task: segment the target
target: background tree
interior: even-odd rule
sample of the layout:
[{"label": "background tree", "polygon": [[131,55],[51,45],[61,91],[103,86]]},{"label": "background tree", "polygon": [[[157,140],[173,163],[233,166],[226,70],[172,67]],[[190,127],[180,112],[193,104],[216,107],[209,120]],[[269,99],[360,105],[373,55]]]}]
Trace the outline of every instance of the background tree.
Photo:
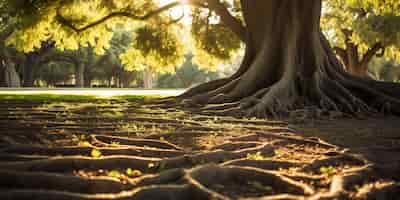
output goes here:
[{"label": "background tree", "polygon": [[369,73],[371,74],[378,80],[393,82],[398,82],[400,79],[400,65],[398,64],[393,60],[388,59],[384,58],[377,58],[379,59],[375,59],[370,63],[369,68]]},{"label": "background tree", "polygon": [[22,55],[11,48],[5,46],[0,44],[0,86],[3,87],[20,87],[21,85],[21,79],[19,74],[17,65],[22,58]]},{"label": "background tree", "polygon": [[69,82],[74,74],[74,68],[73,64],[66,62],[50,62],[43,66],[42,66],[40,71],[38,74],[38,79],[45,82],[47,87],[52,87],[60,85],[64,86],[64,87],[69,84],[66,83]]},{"label": "background tree", "polygon": [[189,54],[190,55],[186,55],[185,63],[175,71],[177,72],[173,74],[165,74],[160,76],[157,81],[157,87],[162,88],[189,88],[202,83],[214,80],[220,78],[220,73],[216,71],[213,71],[202,69],[197,65],[192,62],[193,55]]},{"label": "background tree", "polygon": [[[4,43],[0,43],[0,86],[5,87],[21,87],[21,80],[20,76],[18,72],[18,65],[23,58],[23,55],[12,48],[7,46]],[[0,41],[3,41],[9,37],[12,33],[14,28],[12,21],[7,15],[1,14],[0,17]]]},{"label": "background tree", "polygon": [[368,77],[368,65],[374,57],[380,57],[385,56],[400,61],[400,11],[395,8],[383,11],[378,8],[378,4],[365,3],[365,4],[350,2],[346,0],[330,0],[325,2],[325,10],[322,21],[323,28],[333,43],[335,52],[339,55],[341,60],[344,64],[348,72],[354,75],[362,77]]}]

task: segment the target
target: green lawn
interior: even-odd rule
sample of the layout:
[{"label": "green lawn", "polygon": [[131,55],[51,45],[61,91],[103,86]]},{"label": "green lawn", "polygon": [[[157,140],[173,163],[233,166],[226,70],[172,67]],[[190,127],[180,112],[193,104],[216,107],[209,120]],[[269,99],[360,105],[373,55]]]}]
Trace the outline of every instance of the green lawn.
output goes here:
[{"label": "green lawn", "polygon": [[52,94],[48,93],[50,94],[0,94],[0,101],[39,101],[44,102],[42,101],[51,102],[56,102],[69,101],[67,102],[75,101],[79,102],[83,101],[104,100],[141,100],[159,98],[166,97],[168,96],[158,95],[123,95],[119,96],[105,97],[93,95],[80,95],[58,94]]}]

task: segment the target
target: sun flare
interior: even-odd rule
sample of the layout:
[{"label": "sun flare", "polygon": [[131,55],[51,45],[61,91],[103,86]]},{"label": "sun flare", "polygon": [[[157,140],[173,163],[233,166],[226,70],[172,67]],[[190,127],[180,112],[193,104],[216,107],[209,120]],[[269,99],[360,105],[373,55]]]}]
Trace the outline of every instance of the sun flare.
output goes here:
[{"label": "sun flare", "polygon": [[[189,24],[191,21],[190,14],[190,7],[186,5],[184,5],[187,0],[180,0],[181,3],[182,1],[182,6],[178,6],[173,8],[168,11],[168,14],[172,17],[176,19],[182,17],[182,15],[184,15],[183,19],[180,21],[183,22],[185,24]],[[155,0],[160,6],[164,6],[171,3],[176,2],[178,2],[175,0]]]}]

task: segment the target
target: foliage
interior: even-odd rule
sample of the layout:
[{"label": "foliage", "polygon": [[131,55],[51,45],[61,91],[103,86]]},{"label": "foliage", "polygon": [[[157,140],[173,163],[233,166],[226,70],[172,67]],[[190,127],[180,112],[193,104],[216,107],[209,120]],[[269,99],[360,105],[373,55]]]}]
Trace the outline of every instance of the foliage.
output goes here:
[{"label": "foliage", "polygon": [[193,64],[192,60],[193,56],[187,54],[185,63],[180,67],[177,70],[175,74],[166,74],[159,77],[157,81],[158,88],[188,88],[200,83],[205,82],[216,79],[220,77],[219,73],[202,69],[197,65]]},{"label": "foliage", "polygon": [[215,71],[218,64],[220,64],[230,60],[233,58],[241,47],[241,42],[239,38],[227,27],[219,23],[215,23],[216,19],[209,10],[205,11],[201,9],[195,8],[193,11],[193,19],[191,31],[192,42],[194,46],[194,63],[198,65],[202,69],[211,69]]},{"label": "foliage", "polygon": [[154,72],[163,73],[171,73],[175,72],[175,66],[179,65],[183,62],[184,46],[178,37],[176,31],[171,28],[151,26],[147,25],[136,30],[135,32],[133,41],[131,45],[133,49],[130,49],[125,53],[120,56],[122,63],[126,65],[129,70],[143,71],[146,67],[150,67]]},{"label": "foliage", "polygon": [[262,152],[256,152],[258,153],[250,154],[247,155],[247,159],[252,160],[265,160],[265,158],[262,154]]},{"label": "foliage", "polygon": [[139,170],[134,170],[131,168],[127,168],[126,170],[126,174],[131,177],[138,177],[142,175],[142,172]]},{"label": "foliage", "polygon": [[107,175],[108,176],[114,178],[121,178],[124,176],[117,170],[112,170],[108,172]]},{"label": "foliage", "polygon": [[39,79],[45,81],[47,85],[55,85],[61,82],[65,82],[71,79],[71,77],[73,74],[73,67],[68,63],[59,63],[51,62],[41,67],[38,76]]},{"label": "foliage", "polygon": [[329,176],[333,175],[337,173],[337,169],[332,166],[328,166],[330,167],[322,167],[320,168],[320,172],[325,175]]},{"label": "foliage", "polygon": [[[127,48],[120,49],[114,54],[115,58],[120,58],[128,70],[142,70],[146,67],[150,67],[152,71],[159,73],[175,73],[175,66],[183,63],[185,52],[189,42],[187,38],[183,36],[182,25],[168,12],[170,9],[149,16],[161,6],[157,0],[137,0],[133,1],[115,0],[93,0],[89,1],[79,0],[37,0],[33,1],[27,0],[0,0],[0,10],[3,11],[0,17],[0,24],[4,25],[5,18],[14,27],[11,35],[6,38],[6,44],[22,52],[31,52],[41,48],[44,41],[54,41],[57,48],[63,51],[68,50],[77,50],[83,48],[91,48],[97,55],[106,54],[112,47],[114,35],[119,33],[122,28],[132,34],[132,42],[123,41],[123,44],[129,44]],[[230,59],[241,46],[240,41],[226,26],[222,25],[214,13],[204,9],[194,9],[185,15],[191,14],[192,30],[192,39],[195,49],[191,50],[196,54],[195,62],[202,68],[213,69],[219,64]],[[231,12],[238,16],[239,6],[239,1],[230,1],[223,1]],[[116,13],[125,13],[118,15],[113,15]]]},{"label": "foliage", "polygon": [[325,2],[324,15],[322,21],[322,26],[324,30],[330,38],[334,45],[345,49],[345,44],[348,39],[358,47],[357,51],[360,55],[364,54],[376,44],[382,45],[385,49],[385,56],[395,59],[400,62],[400,9],[398,1],[386,0],[329,0]]},{"label": "foliage", "polygon": [[390,60],[383,58],[378,58],[380,59],[375,59],[370,63],[369,68],[369,72],[373,75],[375,79],[384,81],[393,82],[398,82],[400,79],[400,66],[393,61],[394,60]]},{"label": "foliage", "polygon": [[100,158],[102,155],[101,151],[97,149],[92,149],[91,154],[92,157],[95,158]]},{"label": "foliage", "polygon": [[391,0],[347,0],[350,5],[354,7],[359,7],[365,9],[371,10],[375,13],[380,14],[395,14],[397,11],[397,15],[400,15],[398,12],[400,9],[400,3],[399,1]]}]

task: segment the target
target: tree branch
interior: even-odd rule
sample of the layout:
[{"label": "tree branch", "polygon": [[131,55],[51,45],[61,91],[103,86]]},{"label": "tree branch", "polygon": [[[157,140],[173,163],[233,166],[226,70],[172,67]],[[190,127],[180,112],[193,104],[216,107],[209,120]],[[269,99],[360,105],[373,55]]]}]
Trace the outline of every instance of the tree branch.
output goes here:
[{"label": "tree branch", "polygon": [[[224,4],[217,0],[206,0],[205,2],[201,0],[189,0],[186,2],[176,1],[168,4],[150,12],[145,15],[141,16],[136,15],[129,12],[124,11],[114,12],[96,21],[82,27],[76,27],[71,21],[67,19],[61,14],[60,9],[57,12],[57,21],[63,25],[68,27],[77,32],[82,32],[106,22],[107,21],[116,17],[126,17],[134,20],[143,21],[153,17],[161,13],[177,6],[185,4],[192,5],[200,7],[207,8],[213,11],[219,16],[221,17],[221,21],[233,31],[242,41],[246,41],[246,29],[242,22],[231,14]],[[183,18],[182,16],[170,22],[175,23]]]},{"label": "tree branch", "polygon": [[351,36],[352,38],[353,31],[348,29],[342,29],[342,33],[344,34],[345,38],[345,50],[348,63],[347,62],[346,68],[352,68],[360,65],[358,50],[358,45],[354,44],[352,40],[351,42]]},{"label": "tree branch", "polygon": [[57,11],[57,21],[63,25],[64,25],[79,33],[99,25],[106,22],[107,21],[116,17],[126,17],[134,20],[143,21],[151,18],[159,14],[172,8],[182,4],[181,2],[177,1],[178,2],[173,2],[166,5],[155,10],[151,11],[145,15],[141,16],[139,16],[132,14],[133,13],[123,11],[110,13],[110,14],[100,19],[85,26],[79,28],[73,25],[73,23],[64,17],[60,12],[60,10]]},{"label": "tree branch", "polygon": [[224,4],[222,3],[218,0],[207,0],[208,5],[207,6],[210,10],[214,11],[217,15],[221,17],[221,21],[227,26],[244,42],[246,41],[246,29],[242,22],[231,14]]},{"label": "tree branch", "polygon": [[348,58],[346,51],[346,50],[340,47],[335,47],[333,48],[335,52],[341,59],[345,66],[347,65],[349,61]]},{"label": "tree branch", "polygon": [[384,49],[385,49],[383,45],[379,42],[377,42],[369,49],[368,50],[364,55],[361,61],[361,64],[364,66],[368,64],[372,59],[375,56],[379,56],[378,51],[381,50],[382,50],[382,54],[384,54]]},{"label": "tree branch", "polygon": [[63,54],[57,53],[55,54],[49,55],[48,57],[44,58],[40,61],[40,65],[43,65],[52,62],[64,62],[71,63],[75,65],[79,64],[79,62],[74,56]]}]

